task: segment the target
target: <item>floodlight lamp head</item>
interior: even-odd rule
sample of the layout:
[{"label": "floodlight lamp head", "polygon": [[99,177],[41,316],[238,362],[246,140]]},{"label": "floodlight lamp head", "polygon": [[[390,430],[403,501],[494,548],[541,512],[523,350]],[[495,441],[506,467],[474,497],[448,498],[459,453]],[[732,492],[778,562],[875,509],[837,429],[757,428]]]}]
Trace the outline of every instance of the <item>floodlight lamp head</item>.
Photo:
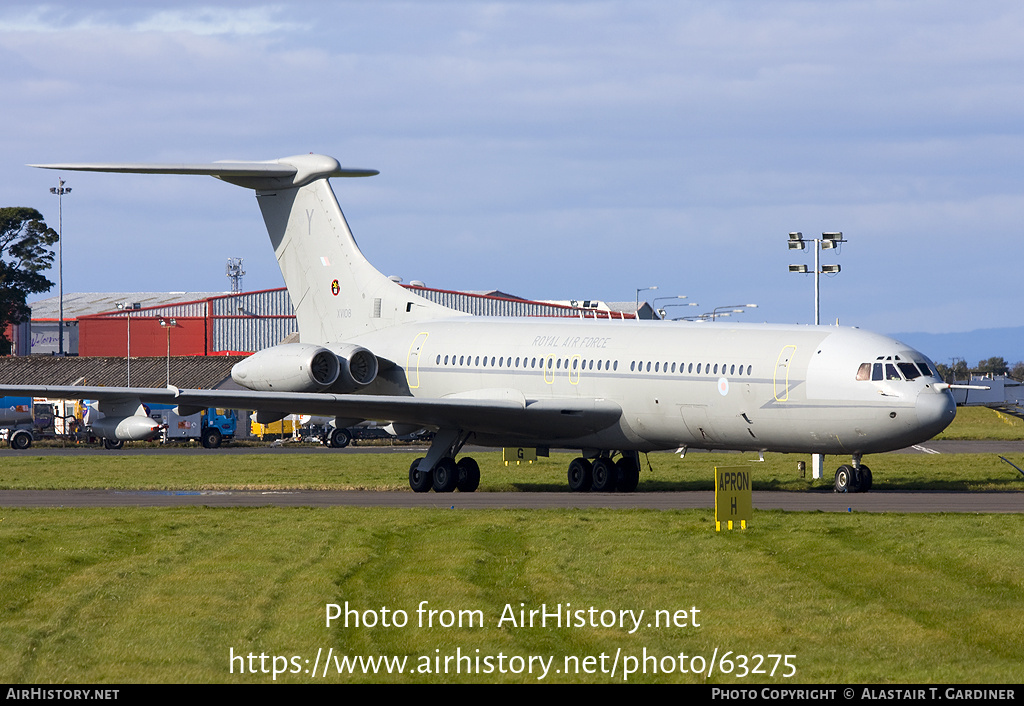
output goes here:
[{"label": "floodlight lamp head", "polygon": [[789,265],[789,271],[796,273],[808,273],[807,265]]},{"label": "floodlight lamp head", "polygon": [[837,264],[832,265],[826,265],[822,266],[822,273],[831,274],[839,273],[841,270],[841,266]]},{"label": "floodlight lamp head", "polygon": [[843,235],[842,232],[823,232],[822,235],[823,240],[828,241],[833,241],[842,240]]},{"label": "floodlight lamp head", "polygon": [[806,246],[805,241],[801,240],[788,240],[788,248],[791,250],[804,250]]},{"label": "floodlight lamp head", "polygon": [[792,240],[802,240],[802,232],[790,232],[789,235],[789,239]]}]

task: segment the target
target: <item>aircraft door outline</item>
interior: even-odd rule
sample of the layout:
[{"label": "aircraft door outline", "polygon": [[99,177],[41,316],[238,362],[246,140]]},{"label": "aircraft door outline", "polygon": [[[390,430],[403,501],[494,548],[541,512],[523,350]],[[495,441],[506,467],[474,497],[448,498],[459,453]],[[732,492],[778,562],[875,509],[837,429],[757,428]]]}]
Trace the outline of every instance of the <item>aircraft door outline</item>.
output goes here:
[{"label": "aircraft door outline", "polygon": [[420,359],[420,353],[429,333],[425,332],[421,332],[413,339],[408,352],[406,364],[406,373],[407,383],[410,389],[417,389],[420,385],[419,365]]},{"label": "aircraft door outline", "polygon": [[[779,402],[783,402],[788,401],[789,395],[789,367],[796,350],[796,346],[792,345],[786,345],[781,350],[778,356],[773,376],[773,387],[774,399]],[[780,375],[782,387],[780,392]]]}]

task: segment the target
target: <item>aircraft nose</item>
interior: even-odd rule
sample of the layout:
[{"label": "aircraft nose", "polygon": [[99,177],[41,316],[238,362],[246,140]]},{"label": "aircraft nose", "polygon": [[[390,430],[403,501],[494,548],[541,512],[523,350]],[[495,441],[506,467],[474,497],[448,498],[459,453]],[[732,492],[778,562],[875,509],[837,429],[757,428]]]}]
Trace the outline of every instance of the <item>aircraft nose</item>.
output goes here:
[{"label": "aircraft nose", "polygon": [[916,411],[920,425],[924,431],[928,433],[930,438],[944,430],[953,420],[956,414],[956,406],[952,394],[945,390],[941,391],[929,387],[924,389],[919,393],[916,404]]}]

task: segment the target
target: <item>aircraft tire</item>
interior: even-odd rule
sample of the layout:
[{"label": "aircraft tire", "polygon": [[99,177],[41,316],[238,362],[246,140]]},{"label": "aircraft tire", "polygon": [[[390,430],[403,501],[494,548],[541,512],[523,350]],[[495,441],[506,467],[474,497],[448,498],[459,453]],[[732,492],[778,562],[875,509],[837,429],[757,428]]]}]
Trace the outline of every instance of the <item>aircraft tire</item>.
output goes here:
[{"label": "aircraft tire", "polygon": [[834,484],[835,492],[839,493],[856,492],[857,486],[854,481],[855,473],[853,466],[843,464],[837,469]]},{"label": "aircraft tire", "polygon": [[568,470],[568,483],[570,491],[577,492],[585,492],[589,491],[592,485],[592,466],[590,462],[583,458],[576,458],[570,464]]},{"label": "aircraft tire", "polygon": [[457,488],[460,493],[473,492],[477,490],[480,480],[480,469],[478,464],[472,457],[464,457],[457,462],[458,474]]},{"label": "aircraft tire", "polygon": [[17,450],[24,450],[30,448],[32,441],[32,436],[30,432],[26,431],[17,431],[12,436],[9,442],[11,448]]},{"label": "aircraft tire", "polygon": [[859,492],[870,492],[873,482],[871,470],[867,466],[861,465],[860,468],[860,477]]},{"label": "aircraft tire", "polygon": [[619,473],[617,488],[619,492],[632,492],[636,490],[639,480],[639,467],[636,459],[631,457],[623,457],[616,463]]},{"label": "aircraft tire", "polygon": [[341,429],[335,428],[330,434],[329,445],[333,448],[343,448],[347,447],[352,439],[351,434],[345,429]]},{"label": "aircraft tire", "polygon": [[104,448],[108,450],[118,450],[123,448],[124,442],[123,440],[115,439],[111,439],[103,438],[103,444]]},{"label": "aircraft tire", "polygon": [[455,461],[450,457],[445,457],[440,460],[432,471],[433,475],[432,485],[435,492],[440,493],[448,493],[452,492],[456,489],[460,475],[458,467]]},{"label": "aircraft tire", "polygon": [[592,490],[596,492],[614,492],[616,488],[619,472],[617,466],[608,458],[599,458],[593,462],[592,471]]},{"label": "aircraft tire", "polygon": [[432,487],[433,475],[430,471],[425,472],[418,469],[418,465],[423,459],[422,457],[414,460],[411,465],[409,471],[409,481],[411,489],[415,492],[420,493],[428,492]]}]

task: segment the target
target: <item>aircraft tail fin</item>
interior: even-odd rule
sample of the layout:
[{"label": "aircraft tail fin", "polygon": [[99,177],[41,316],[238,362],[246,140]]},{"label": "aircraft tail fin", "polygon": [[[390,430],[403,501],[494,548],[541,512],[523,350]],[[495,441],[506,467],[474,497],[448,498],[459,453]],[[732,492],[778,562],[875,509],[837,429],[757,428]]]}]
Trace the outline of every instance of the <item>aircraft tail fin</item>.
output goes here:
[{"label": "aircraft tail fin", "polygon": [[127,173],[208,175],[255,191],[272,244],[296,313],[300,341],[324,344],[345,341],[355,336],[405,322],[463,315],[408,291],[379,272],[362,256],[328,180],[332,177],[358,177],[378,175],[377,170],[342,168],[335,158],[311,154],[259,162],[232,161],[191,164],[53,164],[29,165],[49,169]]}]

